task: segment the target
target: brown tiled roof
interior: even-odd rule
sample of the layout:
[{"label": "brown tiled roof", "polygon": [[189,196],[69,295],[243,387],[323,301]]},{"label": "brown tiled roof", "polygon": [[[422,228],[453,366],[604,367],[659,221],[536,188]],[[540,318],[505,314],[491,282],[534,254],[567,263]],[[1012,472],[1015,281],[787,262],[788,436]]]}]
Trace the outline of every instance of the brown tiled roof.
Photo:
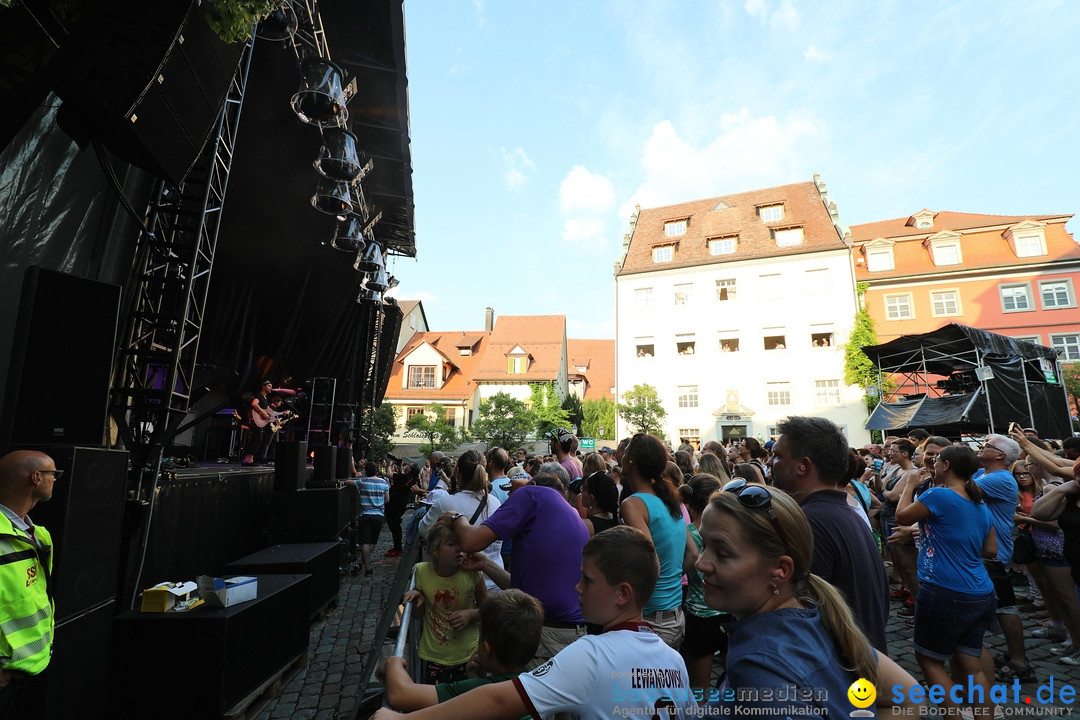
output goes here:
[{"label": "brown tiled roof", "polygon": [[[480,345],[472,356],[460,356],[457,348],[463,334],[460,330],[453,332],[433,332],[417,333],[397,356],[392,370],[385,397],[390,400],[415,400],[419,403],[469,399],[475,391],[476,385],[473,376],[478,365],[485,346],[486,334],[475,332],[470,335],[480,338]],[[440,389],[402,388],[402,377],[405,371],[405,360],[416,348],[425,343],[429,344],[452,366],[450,373]]]},{"label": "brown tiled roof", "polygon": [[920,229],[909,223],[910,216],[850,226],[853,243],[866,242],[879,238],[893,239],[912,236],[924,237],[943,231],[960,231],[1014,224],[1027,220],[1043,221],[1073,216],[1054,215],[1016,216],[979,214],[947,211],[936,212],[933,221],[935,227],[928,229]]},{"label": "brown tiled roof", "polygon": [[[836,229],[814,182],[805,182],[655,208],[643,209],[639,213],[622,267],[618,274],[625,275],[645,272],[774,256],[784,256],[828,249],[842,249],[847,246]],[[771,230],[802,226],[804,233],[803,244],[789,247],[777,247]],[[709,253],[708,240],[738,234],[737,252],[733,254],[714,256]],[[758,215],[758,207],[780,203],[784,204],[784,218],[778,222],[765,224]],[[653,247],[676,243],[673,261],[654,264],[652,257]],[[664,222],[689,218],[686,234],[676,237],[665,237]]]},{"label": "brown tiled roof", "polygon": [[[554,381],[558,378],[565,340],[565,316],[560,315],[544,316],[502,316],[497,319],[494,329],[488,337],[475,376],[476,381],[499,382],[521,382]],[[531,356],[528,372],[521,374],[508,374],[507,369],[507,354],[518,345]]]},{"label": "brown tiled roof", "polygon": [[[1035,264],[1057,261],[1080,259],[1080,247],[1067,231],[1063,221],[1071,215],[1022,216],[980,215],[942,211],[935,216],[933,228],[917,230],[905,225],[907,217],[850,227],[855,239],[856,281],[870,281],[924,275],[937,275],[948,270],[965,270]],[[1058,220],[1046,223],[1044,231],[1047,255],[1018,258],[1006,238],[1004,227],[1011,227],[1028,220],[1039,222]],[[935,266],[927,238],[942,232],[959,233],[962,266]],[[869,272],[862,247],[877,239],[893,240],[894,270]]]},{"label": "brown tiled roof", "polygon": [[[611,390],[614,385],[615,375],[615,341],[610,339],[567,339],[569,377],[584,377],[586,381],[585,393],[582,400],[593,400],[604,397],[614,402],[614,396]],[[576,371],[577,366],[586,366],[586,372],[582,373]]]}]

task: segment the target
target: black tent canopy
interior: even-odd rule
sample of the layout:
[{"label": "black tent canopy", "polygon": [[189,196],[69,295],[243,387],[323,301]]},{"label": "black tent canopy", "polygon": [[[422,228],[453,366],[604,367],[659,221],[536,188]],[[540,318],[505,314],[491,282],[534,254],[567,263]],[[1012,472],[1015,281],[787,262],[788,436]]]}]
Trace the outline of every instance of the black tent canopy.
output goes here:
[{"label": "black tent canopy", "polygon": [[887,430],[924,427],[946,435],[989,432],[1005,433],[1011,421],[1035,428],[1042,437],[1067,437],[1071,435],[1071,423],[1057,350],[960,324],[952,323],[932,332],[901,337],[888,343],[861,348],[879,369],[879,387],[885,387],[886,375],[897,384],[896,392],[877,406],[866,423],[866,429]]}]

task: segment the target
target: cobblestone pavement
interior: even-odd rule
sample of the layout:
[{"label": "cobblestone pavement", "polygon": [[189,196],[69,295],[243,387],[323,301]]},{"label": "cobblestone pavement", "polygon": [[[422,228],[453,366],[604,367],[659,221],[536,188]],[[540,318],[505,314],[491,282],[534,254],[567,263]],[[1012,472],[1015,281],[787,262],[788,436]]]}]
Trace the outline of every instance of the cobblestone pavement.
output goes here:
[{"label": "cobblestone pavement", "polygon": [[[312,627],[307,666],[287,682],[280,696],[271,700],[257,715],[258,720],[278,720],[288,718],[304,720],[352,720],[356,713],[361,672],[381,613],[388,604],[388,595],[399,559],[383,557],[390,546],[389,532],[384,529],[372,556],[375,573],[372,577],[342,576],[338,606]],[[1026,644],[1028,658],[1037,675],[1037,682],[1020,686],[1019,703],[1004,703],[1005,714],[1045,714],[1036,695],[1042,687],[1044,693],[1053,678],[1055,693],[1065,684],[1080,689],[1080,667],[1071,667],[1049,651],[1054,642],[1028,638]],[[922,677],[911,648],[912,629],[896,613],[901,607],[900,601],[892,601],[887,629],[890,655],[918,679]],[[1004,638],[999,634],[987,634],[986,642],[995,655],[1005,650]],[[1025,630],[1033,630],[1040,626],[1033,621],[1025,619]],[[407,526],[408,515],[402,523]],[[1029,696],[1031,705],[1024,702]]]}]

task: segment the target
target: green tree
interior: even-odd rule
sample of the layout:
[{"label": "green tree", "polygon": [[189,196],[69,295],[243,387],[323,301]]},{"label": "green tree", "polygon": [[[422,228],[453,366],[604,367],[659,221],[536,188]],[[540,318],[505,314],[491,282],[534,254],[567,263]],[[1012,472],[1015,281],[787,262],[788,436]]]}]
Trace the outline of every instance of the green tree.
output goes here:
[{"label": "green tree", "polygon": [[615,403],[604,397],[594,400],[587,400],[582,403],[582,434],[587,437],[594,437],[600,439],[615,440]]},{"label": "green tree", "polygon": [[525,403],[512,397],[508,393],[500,392],[488,399],[480,402],[478,417],[473,423],[471,430],[473,436],[490,447],[499,446],[513,453],[529,435],[534,426],[532,414]]},{"label": "green tree", "polygon": [[663,421],[667,415],[666,411],[662,406],[656,389],[649,384],[638,384],[622,395],[624,403],[617,405],[623,420],[634,433],[648,433],[663,437]]},{"label": "green tree", "polygon": [[572,394],[568,395],[561,405],[561,408],[567,412],[568,420],[573,427],[575,432],[581,435],[585,435],[582,426],[583,421],[582,402],[578,397]]},{"label": "green tree", "polygon": [[389,403],[384,403],[374,410],[368,409],[364,411],[361,431],[369,437],[370,443],[370,457],[378,461],[384,459],[391,451],[394,444],[391,439],[395,431],[397,420],[397,409]]},{"label": "green tree", "polygon": [[1071,415],[1076,416],[1080,411],[1080,362],[1075,362],[1062,365],[1062,378],[1071,407],[1069,409]]},{"label": "green tree", "polygon": [[556,388],[554,383],[530,383],[530,407],[532,414],[536,436],[543,438],[553,429],[560,427],[569,429],[570,423],[567,412],[562,409]]},{"label": "green tree", "polygon": [[428,407],[424,412],[413,415],[406,423],[406,427],[426,440],[419,447],[421,455],[428,455],[432,452],[452,448],[458,445],[460,441],[459,433],[447,421],[445,417],[445,407],[437,403]]}]

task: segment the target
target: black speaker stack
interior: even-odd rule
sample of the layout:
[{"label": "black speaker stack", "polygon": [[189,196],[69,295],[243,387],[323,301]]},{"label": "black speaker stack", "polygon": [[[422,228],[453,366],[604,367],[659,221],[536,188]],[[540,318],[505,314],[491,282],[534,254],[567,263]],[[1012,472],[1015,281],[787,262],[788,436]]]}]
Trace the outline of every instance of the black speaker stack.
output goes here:
[{"label": "black speaker stack", "polygon": [[278,442],[275,452],[274,492],[286,492],[298,490],[305,487],[307,479],[307,463],[308,445],[306,441],[296,441],[292,442]]}]

